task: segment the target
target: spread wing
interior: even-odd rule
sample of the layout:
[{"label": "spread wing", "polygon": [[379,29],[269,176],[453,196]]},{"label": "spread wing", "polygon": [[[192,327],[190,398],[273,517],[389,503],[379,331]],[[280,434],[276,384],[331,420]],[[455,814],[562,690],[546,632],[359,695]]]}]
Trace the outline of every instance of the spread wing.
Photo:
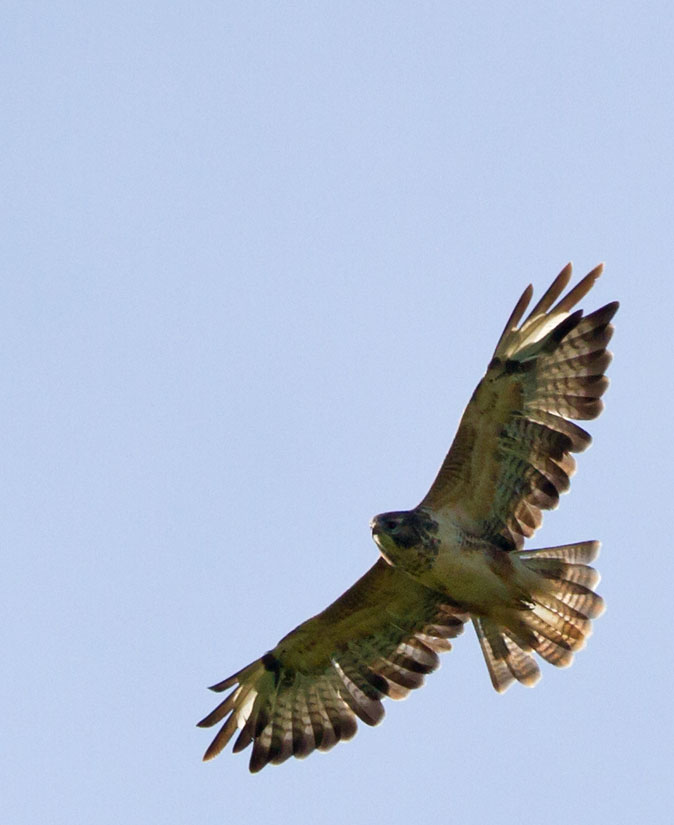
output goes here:
[{"label": "spread wing", "polygon": [[591,442],[589,433],[568,419],[594,419],[603,409],[601,398],[609,383],[604,374],[612,355],[605,349],[614,331],[609,322],[619,307],[615,301],[584,317],[582,310],[570,311],[587,294],[601,273],[599,265],[556,303],[572,276],[569,263],[523,322],[519,323],[532,297],[532,286],[527,287],[507,323],[485,375],[475,391],[465,411],[449,453],[421,506],[437,511],[447,511],[467,533],[489,539],[506,550],[518,548],[541,524],[543,510],[554,508],[576,467],[572,453],[584,450]]},{"label": "spread wing", "polygon": [[357,729],[356,716],[369,725],[376,725],[385,715],[381,700],[385,695],[398,700],[423,684],[424,676],[439,666],[438,652],[451,649],[449,639],[459,634],[468,617],[436,592],[427,589],[380,559],[366,574],[329,607],[285,636],[273,650],[214,687],[215,692],[234,688],[224,701],[198,725],[205,728],[225,721],[203,757],[210,760],[222,750],[238,728],[239,733],[232,750],[236,753],[253,743],[249,769],[255,773],[269,763],[279,764],[291,756],[302,758],[315,749],[328,750],[339,741],[352,738]]}]

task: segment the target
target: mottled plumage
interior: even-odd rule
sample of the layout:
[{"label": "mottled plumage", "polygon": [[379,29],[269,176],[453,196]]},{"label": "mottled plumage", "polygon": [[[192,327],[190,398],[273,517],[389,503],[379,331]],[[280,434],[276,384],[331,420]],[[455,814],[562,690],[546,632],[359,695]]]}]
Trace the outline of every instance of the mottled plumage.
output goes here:
[{"label": "mottled plumage", "polygon": [[574,307],[586,295],[601,272],[598,266],[561,298],[571,276],[571,265],[565,268],[522,323],[533,289],[527,287],[506,325],[487,370],[467,406],[452,445],[429,492],[414,510],[380,514],[370,524],[382,558],[332,605],[285,636],[274,649],[211,689],[232,692],[199,725],[205,728],[223,722],[204,759],[215,757],[235,734],[234,753],[252,744],[250,771],[329,748],[356,733],[356,717],[373,726],[383,718],[382,698],[400,699],[423,684],[424,676],[439,667],[438,653],[447,651],[469,617],[473,621],[494,687],[500,692],[516,680],[532,686],[541,674],[532,652],[558,667],[568,665],[589,634],[591,622],[603,609],[602,599],[592,591],[600,577],[589,565],[598,553],[598,541],[524,551],[523,544],[541,524],[542,511],[556,506],[576,467],[572,454],[586,449],[591,437],[570,419],[591,419],[600,414],[608,381],[603,374],[612,357],[606,348],[613,331],[610,321],[619,306],[616,301],[586,316]]}]

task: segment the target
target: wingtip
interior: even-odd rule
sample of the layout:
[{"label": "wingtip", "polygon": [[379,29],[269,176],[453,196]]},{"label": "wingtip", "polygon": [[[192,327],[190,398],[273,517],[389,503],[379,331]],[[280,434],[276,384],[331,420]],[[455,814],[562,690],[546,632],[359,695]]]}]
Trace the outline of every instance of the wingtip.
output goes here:
[{"label": "wingtip", "polygon": [[587,274],[581,281],[581,283],[586,282],[588,284],[587,292],[599,277],[600,278],[603,273],[604,269],[604,262],[601,262],[594,267]]},{"label": "wingtip", "polygon": [[[581,300],[586,296],[602,273],[604,265],[600,263],[580,280],[568,293],[561,298],[554,308],[556,313],[568,312]],[[570,268],[570,263],[564,271]]]},{"label": "wingtip", "polygon": [[202,757],[202,762],[207,762],[213,759],[223,750],[226,743],[220,743],[217,735],[210,744],[204,753]]},{"label": "wingtip", "polygon": [[230,687],[234,686],[238,680],[238,676],[244,671],[240,671],[225,679],[220,682],[210,686],[208,686],[208,689],[215,692],[223,692]]},{"label": "wingtip", "polygon": [[508,319],[494,351],[495,356],[499,349],[510,334],[519,324],[524,313],[531,301],[533,294],[533,286],[530,282],[523,292]]},{"label": "wingtip", "polygon": [[[572,274],[573,270],[573,262],[569,261],[563,268],[559,273],[558,277],[563,276],[570,278]],[[587,275],[594,275],[595,278],[600,276],[603,272],[606,263],[602,261],[597,264]]]}]

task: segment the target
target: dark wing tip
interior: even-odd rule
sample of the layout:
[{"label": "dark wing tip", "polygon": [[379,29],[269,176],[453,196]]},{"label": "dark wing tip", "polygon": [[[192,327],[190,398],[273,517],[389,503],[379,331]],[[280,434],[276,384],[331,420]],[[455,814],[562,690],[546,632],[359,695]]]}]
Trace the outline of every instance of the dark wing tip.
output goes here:
[{"label": "dark wing tip", "polygon": [[610,320],[617,312],[620,307],[620,302],[616,300],[609,303],[602,308],[607,314],[607,320]]},{"label": "dark wing tip", "polygon": [[228,688],[236,684],[238,674],[226,679],[220,682],[208,687],[209,690],[216,692],[222,692]]}]

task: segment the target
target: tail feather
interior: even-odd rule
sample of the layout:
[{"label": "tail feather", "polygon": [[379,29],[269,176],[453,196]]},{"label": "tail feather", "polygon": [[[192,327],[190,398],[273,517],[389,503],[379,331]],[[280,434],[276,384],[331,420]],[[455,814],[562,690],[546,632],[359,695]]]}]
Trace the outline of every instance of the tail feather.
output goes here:
[{"label": "tail feather", "polygon": [[518,557],[523,561],[528,562],[532,560],[549,559],[557,559],[572,564],[578,564],[585,565],[595,560],[598,555],[600,547],[600,542],[596,541],[585,541],[574,544],[543,548],[532,550],[524,550],[517,553]]},{"label": "tail feather", "polygon": [[542,605],[575,626],[580,633],[586,637],[591,633],[591,620],[584,614],[574,608],[563,602],[553,594],[542,594],[537,597],[537,601]]},{"label": "tail feather", "polygon": [[546,661],[558,667],[566,667],[571,664],[573,657],[573,652],[566,647],[562,646],[550,639],[536,633],[536,652]]},{"label": "tail feather", "polygon": [[494,688],[501,693],[515,680],[532,687],[538,680],[540,673],[532,654],[534,652],[555,666],[564,667],[571,664],[574,653],[582,648],[591,633],[591,621],[604,611],[603,599],[591,590],[599,580],[599,573],[587,565],[597,557],[599,542],[590,541],[556,547],[514,552],[514,556],[530,571],[536,574],[537,584],[532,590],[530,603],[526,609],[513,610],[512,620],[502,625],[484,617],[475,617],[473,621]]},{"label": "tail feather", "polygon": [[493,686],[499,693],[504,691],[516,680],[528,686],[532,686],[540,679],[540,671],[533,657],[517,642],[512,639],[509,634],[484,617],[475,617],[473,621]]},{"label": "tail feather", "polygon": [[541,675],[538,665],[534,659],[530,654],[530,648],[521,646],[510,634],[506,634],[505,639],[505,643],[508,650],[508,666],[512,674],[517,680],[528,686],[534,686],[539,680]]}]

